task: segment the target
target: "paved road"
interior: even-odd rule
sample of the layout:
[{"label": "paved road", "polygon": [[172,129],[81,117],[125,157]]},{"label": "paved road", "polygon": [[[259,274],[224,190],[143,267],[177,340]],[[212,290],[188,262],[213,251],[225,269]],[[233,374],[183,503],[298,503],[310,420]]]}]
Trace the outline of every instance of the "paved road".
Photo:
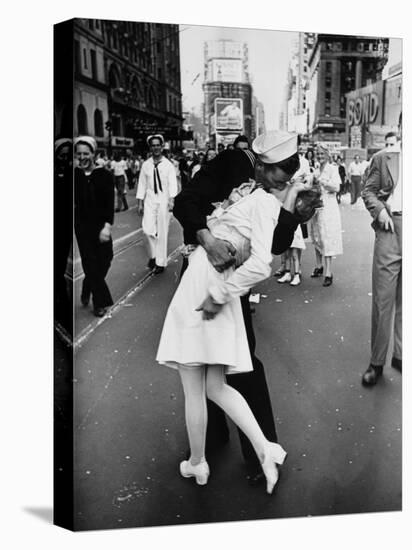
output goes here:
[{"label": "paved road", "polygon": [[[375,389],[364,389],[360,384],[360,377],[368,362],[369,347],[370,281],[373,235],[368,214],[360,204],[352,208],[346,202],[341,206],[345,254],[334,261],[334,285],[328,288],[321,287],[321,280],[309,278],[314,262],[313,248],[309,244],[303,258],[303,284],[298,287],[279,285],[273,277],[257,287],[262,296],[254,317],[259,356],[264,363],[281,441],[290,454],[275,492],[270,498],[262,487],[250,487],[246,480],[236,432],[232,429],[231,441],[222,453],[210,460],[212,474],[206,488],[178,476],[178,465],[185,455],[187,443],[184,425],[182,392],[176,372],[155,364],[154,357],[164,315],[177,284],[181,260],[173,259],[165,273],[149,279],[145,285],[116,307],[114,314],[95,327],[77,351],[75,374],[75,474],[76,528],[93,529],[227,521],[396,510],[401,509],[401,375],[388,366],[382,381]],[[135,267],[125,260],[121,269],[125,272]]]}]

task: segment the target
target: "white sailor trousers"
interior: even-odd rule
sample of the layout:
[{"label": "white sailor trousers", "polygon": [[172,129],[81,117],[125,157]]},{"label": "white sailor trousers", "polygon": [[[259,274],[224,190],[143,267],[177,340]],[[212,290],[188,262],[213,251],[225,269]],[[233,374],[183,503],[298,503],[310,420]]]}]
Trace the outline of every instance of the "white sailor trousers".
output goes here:
[{"label": "white sailor trousers", "polygon": [[155,259],[156,265],[164,267],[167,265],[167,256],[168,234],[169,226],[171,215],[168,208],[168,199],[164,196],[159,197],[152,192],[147,192],[144,202],[144,211],[142,223],[142,227],[143,231],[147,237],[148,241],[150,257]]}]

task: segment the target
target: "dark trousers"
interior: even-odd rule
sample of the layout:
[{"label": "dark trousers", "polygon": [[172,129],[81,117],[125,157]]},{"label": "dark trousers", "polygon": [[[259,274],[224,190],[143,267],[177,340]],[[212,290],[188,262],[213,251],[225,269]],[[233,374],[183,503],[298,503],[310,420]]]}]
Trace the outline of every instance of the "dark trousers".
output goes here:
[{"label": "dark trousers", "polygon": [[72,244],[72,227],[68,233],[67,227],[61,228],[56,224],[55,229],[56,231],[54,245],[54,294],[55,298],[54,305],[55,320],[62,324],[65,329],[72,335],[73,329],[73,322],[72,299],[70,288],[66,280],[65,275]]},{"label": "dark trousers", "polygon": [[[246,373],[227,375],[227,383],[238,391],[246,400],[266,438],[277,443],[277,436],[270,398],[263,365],[255,355],[256,342],[253,327],[248,293],[248,295],[241,297],[242,310],[254,371]],[[207,399],[208,419],[206,438],[206,455],[213,449],[224,443],[228,440],[229,434],[225,413],[213,402]],[[260,462],[250,442],[242,431],[238,428],[242,452],[248,468],[252,471],[260,467]],[[182,275],[188,264],[185,257],[182,267]]]},{"label": "dark trousers", "polygon": [[112,306],[113,302],[111,294],[105,280],[113,258],[113,245],[112,240],[102,244],[99,240],[100,229],[93,227],[78,227],[76,230],[76,236],[79,248],[83,270],[85,274],[82,289],[82,296],[85,297],[92,295],[93,304],[94,308],[102,308]]},{"label": "dark trousers", "polygon": [[351,204],[355,204],[360,196],[361,192],[361,176],[351,176]]},{"label": "dark trousers", "polygon": [[126,183],[125,176],[115,176],[115,186],[117,193],[117,210],[121,210],[122,204],[125,211],[128,207],[128,203],[127,203],[125,187]]}]

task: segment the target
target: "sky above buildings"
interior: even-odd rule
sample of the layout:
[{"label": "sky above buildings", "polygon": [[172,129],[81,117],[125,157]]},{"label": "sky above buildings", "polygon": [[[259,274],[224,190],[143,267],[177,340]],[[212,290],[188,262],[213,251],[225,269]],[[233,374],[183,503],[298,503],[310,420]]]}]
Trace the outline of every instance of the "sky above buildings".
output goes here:
[{"label": "sky above buildings", "polygon": [[183,105],[184,110],[193,110],[200,114],[200,108],[203,101],[202,84],[204,80],[204,43],[209,40],[230,39],[247,43],[249,50],[249,73],[254,94],[258,100],[262,102],[265,110],[265,121],[267,130],[277,129],[287,80],[288,65],[292,55],[294,43],[299,35],[293,32],[230,28],[181,25],[180,30],[180,50]]}]

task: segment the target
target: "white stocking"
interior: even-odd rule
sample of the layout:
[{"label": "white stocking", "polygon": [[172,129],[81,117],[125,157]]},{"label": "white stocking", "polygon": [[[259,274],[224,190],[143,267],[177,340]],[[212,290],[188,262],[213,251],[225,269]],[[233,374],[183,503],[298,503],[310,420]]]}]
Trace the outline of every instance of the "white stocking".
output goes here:
[{"label": "white stocking", "polygon": [[232,420],[246,435],[254,448],[257,455],[260,459],[263,459],[264,451],[268,441],[265,437],[250,408],[246,401],[240,393],[226,383],[223,367],[219,365],[207,366],[206,385],[206,390],[208,398],[215,402]]},{"label": "white stocking", "polygon": [[206,391],[205,390],[205,366],[191,367],[179,366],[179,371],[183,387],[185,398],[185,417],[191,453],[190,461],[192,465],[196,465],[204,460],[205,452],[205,445],[207,422]]}]

